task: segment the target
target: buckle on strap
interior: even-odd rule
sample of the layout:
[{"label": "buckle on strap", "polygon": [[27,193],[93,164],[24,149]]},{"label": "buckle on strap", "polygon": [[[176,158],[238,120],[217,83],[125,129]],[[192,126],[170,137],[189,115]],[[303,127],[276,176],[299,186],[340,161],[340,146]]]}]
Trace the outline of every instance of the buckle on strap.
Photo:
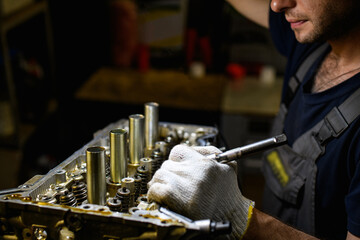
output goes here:
[{"label": "buckle on strap", "polygon": [[300,80],[295,76],[294,76],[290,78],[288,85],[291,90],[291,94],[294,95],[298,88],[300,84]]},{"label": "buckle on strap", "polygon": [[340,135],[347,129],[349,125],[348,123],[342,114],[337,107],[334,107],[327,115],[325,118],[325,122],[329,128],[330,131],[332,136],[334,137],[338,137]]},{"label": "buckle on strap", "polygon": [[314,139],[318,142],[320,146],[324,146],[327,141],[331,138],[334,137],[334,138],[339,136],[347,129],[348,125],[347,121],[345,119],[337,107],[335,107],[327,114],[323,121],[323,123],[320,128],[319,131],[313,133]]}]

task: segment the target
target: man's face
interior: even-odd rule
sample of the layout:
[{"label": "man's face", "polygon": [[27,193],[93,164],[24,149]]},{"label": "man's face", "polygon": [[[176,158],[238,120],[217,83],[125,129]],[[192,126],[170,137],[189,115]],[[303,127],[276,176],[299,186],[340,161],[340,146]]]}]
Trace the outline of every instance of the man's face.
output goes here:
[{"label": "man's face", "polygon": [[284,12],[286,19],[290,24],[292,29],[294,32],[297,40],[302,43],[309,43],[317,41],[330,40],[335,40],[345,36],[353,29],[359,25],[360,21],[360,0],[283,0],[271,0],[271,9],[276,12]]}]

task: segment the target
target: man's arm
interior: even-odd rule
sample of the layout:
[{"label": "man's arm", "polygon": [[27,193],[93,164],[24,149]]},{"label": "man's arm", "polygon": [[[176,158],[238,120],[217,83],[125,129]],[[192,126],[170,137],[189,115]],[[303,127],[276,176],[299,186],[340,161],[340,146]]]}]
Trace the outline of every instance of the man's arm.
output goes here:
[{"label": "man's arm", "polygon": [[269,24],[268,25],[269,7],[269,0],[225,0],[230,4],[240,13],[247,18],[256,23],[266,28],[268,28]]},{"label": "man's arm", "polygon": [[[283,240],[281,239],[288,240],[288,239],[295,240],[312,240],[316,238],[298,230],[289,226],[274,218],[254,208],[250,223],[248,228],[243,238],[244,240],[251,239],[270,239]],[[355,236],[348,232],[346,240],[360,240],[360,238]]]},{"label": "man's arm", "polygon": [[295,240],[299,239],[303,240],[318,239],[298,230],[287,225],[283,223],[275,218],[260,211],[254,208],[250,223],[248,228],[243,238],[244,240],[253,239],[273,239],[282,240],[280,239],[289,240],[287,239]]},{"label": "man's arm", "polygon": [[356,236],[355,236],[349,232],[348,231],[346,240],[360,240],[360,238]]},{"label": "man's arm", "polygon": [[[147,196],[149,201],[156,202],[176,212],[194,220],[207,219],[211,219],[215,221],[229,220],[232,225],[232,232],[229,237],[232,239],[274,239],[279,240],[286,239],[295,240],[302,239],[311,240],[316,238],[306,234],[254,208],[254,202],[243,196],[238,186],[235,161],[228,164],[220,163],[206,156],[213,154],[222,152],[213,146],[201,147],[191,147],[184,145],[177,145],[171,151],[168,160],[164,162],[159,170],[157,170],[152,179],[148,184],[149,189]],[[348,233],[347,240],[360,240],[360,238]]]}]

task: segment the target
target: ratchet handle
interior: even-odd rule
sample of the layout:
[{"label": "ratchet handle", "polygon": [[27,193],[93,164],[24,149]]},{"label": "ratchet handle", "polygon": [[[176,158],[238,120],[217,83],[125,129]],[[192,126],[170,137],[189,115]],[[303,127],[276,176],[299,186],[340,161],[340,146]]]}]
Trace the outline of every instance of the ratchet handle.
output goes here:
[{"label": "ratchet handle", "polygon": [[225,163],[239,159],[240,157],[254,153],[279,146],[287,143],[287,138],[285,134],[282,134],[271,138],[260,141],[247,145],[229,150],[225,152],[218,154],[215,155],[215,160],[219,161],[217,162]]}]

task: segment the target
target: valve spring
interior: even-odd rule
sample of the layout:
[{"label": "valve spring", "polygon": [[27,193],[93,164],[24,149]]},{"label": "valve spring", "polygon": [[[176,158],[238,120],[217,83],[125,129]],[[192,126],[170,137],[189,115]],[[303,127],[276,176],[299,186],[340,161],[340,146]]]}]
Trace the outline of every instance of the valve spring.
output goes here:
[{"label": "valve spring", "polygon": [[56,192],[55,198],[56,197],[58,204],[60,201],[60,196],[61,196],[67,193],[69,190],[65,187],[61,185],[56,185],[54,189]]},{"label": "valve spring", "polygon": [[77,201],[73,193],[68,191],[66,191],[61,195],[60,196],[60,204],[63,205],[70,206],[72,207],[76,206],[77,202]]},{"label": "valve spring", "polygon": [[121,200],[116,197],[112,197],[114,198],[109,198],[106,205],[108,206],[111,211],[117,212],[121,212],[122,208],[122,204]]},{"label": "valve spring", "polygon": [[141,177],[140,194],[146,194],[147,192],[147,184],[149,180],[149,172],[146,168],[145,166],[141,166],[137,168],[137,175]]},{"label": "valve spring", "polygon": [[142,179],[137,173],[134,175],[135,185],[135,191],[134,198],[135,200],[140,196],[140,192]]},{"label": "valve spring", "polygon": [[119,188],[116,194],[116,198],[120,200],[122,204],[121,208],[121,212],[128,212],[130,204],[130,190],[128,188],[124,187],[120,188]]},{"label": "valve spring", "polygon": [[152,170],[151,175],[153,176],[155,173],[161,166],[164,160],[162,153],[160,150],[161,149],[155,149],[152,153],[152,154],[151,158],[153,159],[152,164]]},{"label": "valve spring", "polygon": [[76,180],[72,186],[72,191],[77,201],[77,205],[81,205],[86,199],[87,201],[87,187],[85,183],[77,181]]},{"label": "valve spring", "polygon": [[44,196],[41,196],[39,200],[40,202],[44,202],[54,204],[58,203],[57,202],[57,201],[55,197],[43,195]]}]

